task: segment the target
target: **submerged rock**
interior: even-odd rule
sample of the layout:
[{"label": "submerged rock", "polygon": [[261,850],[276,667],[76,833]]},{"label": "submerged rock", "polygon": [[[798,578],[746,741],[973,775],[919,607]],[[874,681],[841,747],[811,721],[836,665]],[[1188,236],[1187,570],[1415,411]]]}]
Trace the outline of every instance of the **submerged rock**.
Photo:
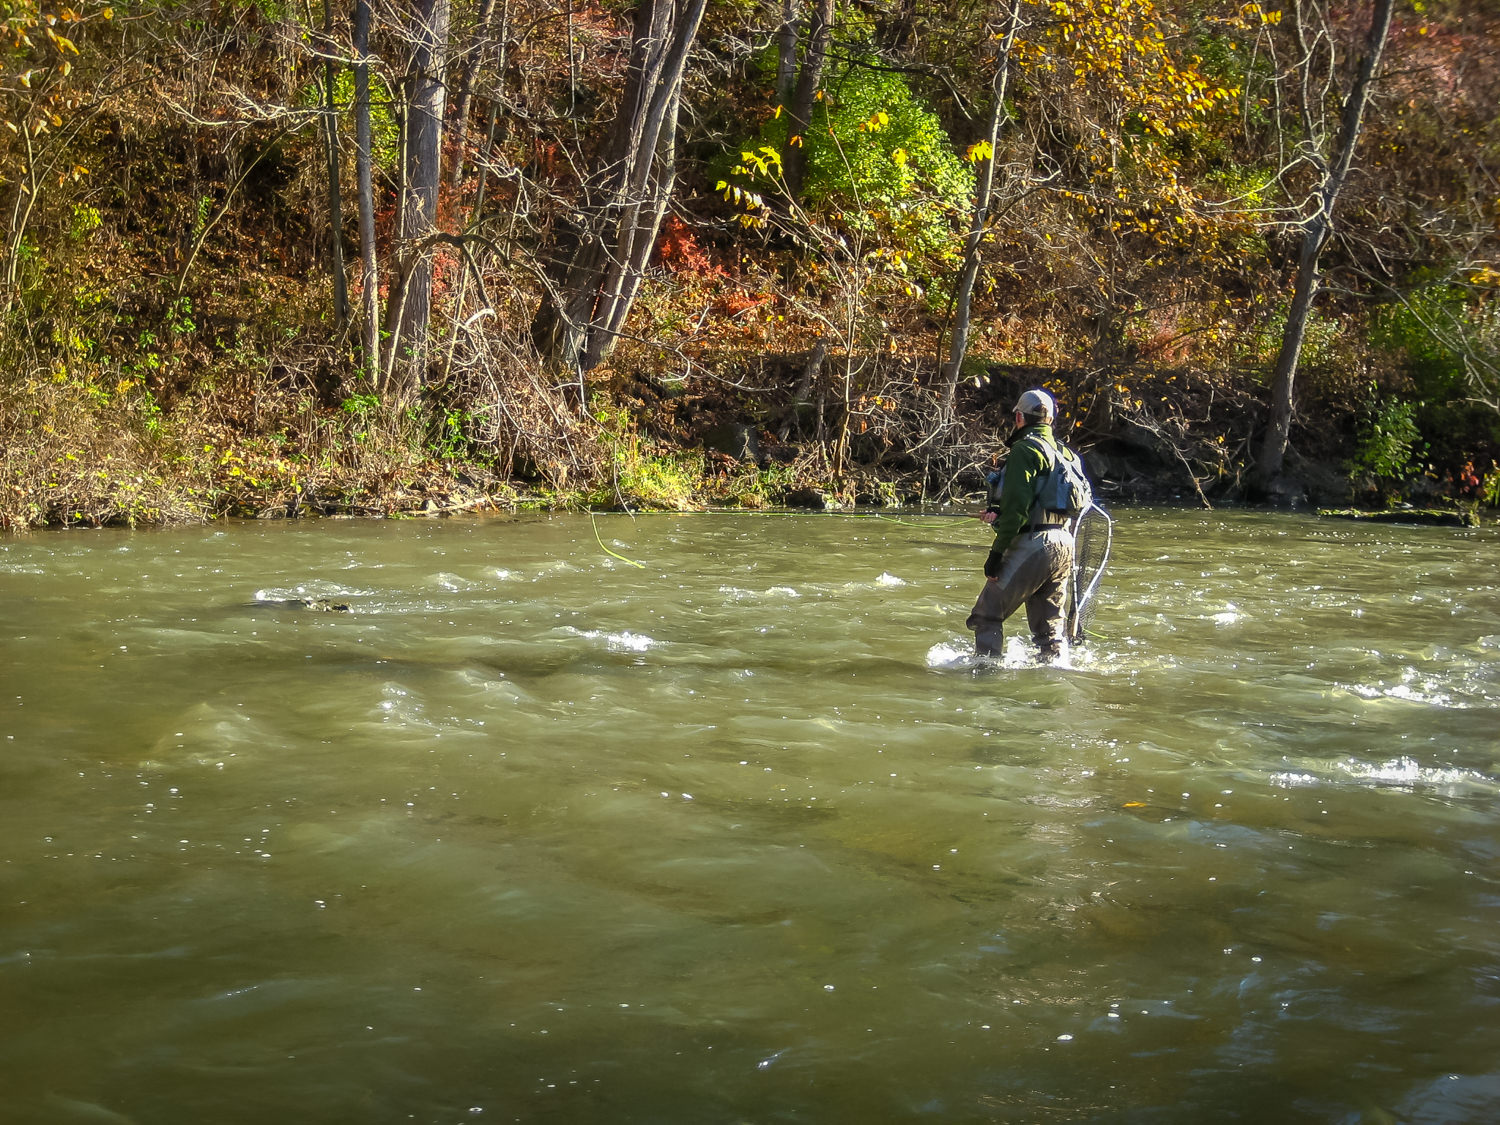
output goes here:
[{"label": "submerged rock", "polygon": [[317,612],[347,612],[351,609],[348,603],[335,602],[330,599],[321,597],[304,597],[306,598],[258,599],[256,605],[307,610]]}]

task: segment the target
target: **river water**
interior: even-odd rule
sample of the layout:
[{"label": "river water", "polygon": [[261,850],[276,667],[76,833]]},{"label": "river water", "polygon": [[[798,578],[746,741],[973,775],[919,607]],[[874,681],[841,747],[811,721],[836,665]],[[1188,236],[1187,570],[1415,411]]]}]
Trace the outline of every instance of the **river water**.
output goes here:
[{"label": "river water", "polygon": [[1091,641],[1064,667],[1037,667],[1017,639],[1003,661],[974,664],[963,629],[988,535],[964,518],[714,514],[222,525],[162,532],[59,532],[0,542],[0,1120],[53,1123],[473,1122],[1494,1121],[1500,1114],[1500,562],[1496,531],[1353,525],[1296,515],[1126,510]]}]

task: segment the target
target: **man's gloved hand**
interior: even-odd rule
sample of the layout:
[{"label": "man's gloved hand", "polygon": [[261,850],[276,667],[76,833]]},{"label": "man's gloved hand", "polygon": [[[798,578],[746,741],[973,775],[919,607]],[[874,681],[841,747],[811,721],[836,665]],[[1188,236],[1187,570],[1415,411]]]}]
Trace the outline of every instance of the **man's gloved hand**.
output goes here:
[{"label": "man's gloved hand", "polygon": [[986,578],[997,578],[1000,572],[1003,558],[1003,551],[992,550],[987,557],[983,568]]}]

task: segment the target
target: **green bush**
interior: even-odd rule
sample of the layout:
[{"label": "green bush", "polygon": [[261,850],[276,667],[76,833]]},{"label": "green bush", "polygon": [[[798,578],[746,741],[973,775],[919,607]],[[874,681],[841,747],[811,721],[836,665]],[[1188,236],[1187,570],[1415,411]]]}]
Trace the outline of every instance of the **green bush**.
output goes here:
[{"label": "green bush", "polygon": [[1465,319],[1464,298],[1462,291],[1450,286],[1432,286],[1410,295],[1404,302],[1382,306],[1372,318],[1370,343],[1382,351],[1404,353],[1407,370],[1419,394],[1445,399],[1457,393],[1463,385],[1463,363],[1441,336],[1441,326],[1461,326]]},{"label": "green bush", "polygon": [[1402,371],[1409,381],[1409,397],[1416,402],[1415,422],[1433,444],[1433,459],[1440,469],[1452,470],[1467,461],[1481,461],[1492,456],[1500,442],[1500,418],[1475,397],[1493,397],[1500,387],[1475,386],[1470,375],[1494,370],[1500,362],[1500,305],[1476,299],[1470,291],[1444,282],[1419,289],[1400,302],[1380,307],[1371,319],[1370,344],[1377,349],[1400,357]]},{"label": "green bush", "polygon": [[[855,60],[825,75],[824,97],[816,104],[803,142],[808,162],[801,200],[810,213],[847,231],[875,237],[889,249],[910,256],[913,277],[924,283],[949,271],[961,257],[963,232],[974,189],[974,172],[955,152],[938,119],[908,87],[902,75],[873,69]],[[767,184],[730,170],[741,151],[787,150],[789,117],[784,113],[768,121],[754,138],[747,139],[720,162],[718,178],[763,192]]]},{"label": "green bush", "polygon": [[1382,402],[1373,403],[1367,416],[1361,425],[1358,448],[1352,463],[1353,469],[1366,471],[1380,478],[1401,481],[1411,477],[1417,459],[1425,451],[1416,417],[1416,408],[1412,403],[1395,399],[1388,399]]}]

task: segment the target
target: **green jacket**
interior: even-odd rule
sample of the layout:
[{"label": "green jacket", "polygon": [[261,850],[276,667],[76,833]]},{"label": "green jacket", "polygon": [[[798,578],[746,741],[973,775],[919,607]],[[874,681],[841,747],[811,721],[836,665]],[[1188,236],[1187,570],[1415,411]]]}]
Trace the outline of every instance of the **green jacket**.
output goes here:
[{"label": "green jacket", "polygon": [[1050,423],[1039,423],[1023,427],[1014,435],[1005,467],[1004,482],[992,527],[996,535],[991,553],[997,556],[1003,553],[1010,543],[1030,522],[1031,513],[1040,486],[1050,465],[1049,459],[1039,446],[1044,445],[1050,448],[1056,457],[1057,444]]}]

